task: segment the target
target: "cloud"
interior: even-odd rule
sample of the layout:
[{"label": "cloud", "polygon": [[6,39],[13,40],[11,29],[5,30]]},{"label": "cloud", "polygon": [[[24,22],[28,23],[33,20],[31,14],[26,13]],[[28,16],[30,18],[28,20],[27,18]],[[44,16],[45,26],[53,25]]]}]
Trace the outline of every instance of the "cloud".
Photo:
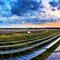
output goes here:
[{"label": "cloud", "polygon": [[40,5],[43,3],[39,0],[17,0],[17,2],[13,2],[13,5],[11,6],[12,8],[11,9],[11,13],[15,15],[19,15],[18,16],[23,14],[27,12],[27,10],[37,10],[38,8],[42,8],[44,7]]},{"label": "cloud", "polygon": [[57,9],[52,8],[52,11],[55,11]]},{"label": "cloud", "polygon": [[[59,18],[57,16],[59,16],[60,17],[60,15],[59,15],[60,13],[59,13],[59,9],[60,9],[59,5],[58,6],[56,4],[54,4],[55,2],[46,1],[46,0],[45,1],[44,0],[43,1],[40,1],[40,0],[5,0],[5,3],[6,5],[0,5],[0,23],[2,23],[2,26],[3,24],[8,25],[8,24],[29,24],[30,23],[30,24],[44,24],[45,22],[56,22],[59,21]],[[51,9],[49,8],[49,3],[51,7]],[[1,0],[3,2],[3,0]],[[6,3],[6,1],[8,2]],[[47,2],[45,3],[45,1]],[[42,9],[42,8],[44,8]],[[45,4],[44,3],[45,3]],[[43,4],[43,5],[42,4]],[[47,5],[46,5],[47,4]],[[48,7],[47,6],[48,6]],[[56,8],[57,7],[57,8]],[[58,9],[58,10],[57,10]],[[55,15],[56,15],[56,16]],[[1,18],[2,17],[2,18]],[[1,24],[0,25],[1,25]]]},{"label": "cloud", "polygon": [[60,0],[58,1],[52,0],[54,1],[50,1],[49,4],[51,8],[52,6],[52,11],[55,11],[56,9],[54,9],[56,6],[57,9],[58,10],[60,10]]},{"label": "cloud", "polygon": [[57,9],[60,10],[60,6],[59,5]]},{"label": "cloud", "polygon": [[58,3],[54,1],[52,1],[48,3],[53,7],[59,6],[58,5]]},{"label": "cloud", "polygon": [[0,21],[0,23],[3,23],[3,21]]},{"label": "cloud", "polygon": [[0,1],[0,5],[4,5],[6,4],[2,1]]}]

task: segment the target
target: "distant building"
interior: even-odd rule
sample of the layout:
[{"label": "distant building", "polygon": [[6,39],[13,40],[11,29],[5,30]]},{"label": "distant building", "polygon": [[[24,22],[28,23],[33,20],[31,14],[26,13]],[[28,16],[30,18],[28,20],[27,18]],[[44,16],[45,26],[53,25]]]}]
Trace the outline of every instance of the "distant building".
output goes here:
[{"label": "distant building", "polygon": [[3,34],[4,36],[4,33]]},{"label": "distant building", "polygon": [[32,32],[28,31],[27,33],[30,34]]},{"label": "distant building", "polygon": [[48,33],[48,30],[47,31]]},{"label": "distant building", "polygon": [[56,32],[56,29],[55,30]]}]

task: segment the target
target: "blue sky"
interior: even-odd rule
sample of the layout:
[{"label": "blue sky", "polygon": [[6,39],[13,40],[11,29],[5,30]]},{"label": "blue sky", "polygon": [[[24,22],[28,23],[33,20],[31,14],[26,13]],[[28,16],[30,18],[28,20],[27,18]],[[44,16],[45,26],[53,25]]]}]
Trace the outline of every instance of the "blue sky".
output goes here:
[{"label": "blue sky", "polygon": [[53,26],[53,23],[57,23],[60,22],[60,0],[0,0],[0,27],[4,27],[2,28],[7,27],[13,27],[11,26],[16,27],[27,27],[27,25],[30,25],[28,26],[33,25],[31,26],[36,25],[46,24],[46,22],[49,23],[49,22],[52,23]]}]

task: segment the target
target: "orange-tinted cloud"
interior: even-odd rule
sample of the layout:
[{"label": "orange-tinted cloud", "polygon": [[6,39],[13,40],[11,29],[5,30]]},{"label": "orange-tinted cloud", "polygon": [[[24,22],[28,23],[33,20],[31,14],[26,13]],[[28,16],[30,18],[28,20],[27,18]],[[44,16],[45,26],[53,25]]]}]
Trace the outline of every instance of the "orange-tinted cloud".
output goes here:
[{"label": "orange-tinted cloud", "polygon": [[60,22],[56,23],[52,22],[47,22],[44,24],[39,25],[33,24],[13,24],[10,26],[15,27],[60,27]]}]

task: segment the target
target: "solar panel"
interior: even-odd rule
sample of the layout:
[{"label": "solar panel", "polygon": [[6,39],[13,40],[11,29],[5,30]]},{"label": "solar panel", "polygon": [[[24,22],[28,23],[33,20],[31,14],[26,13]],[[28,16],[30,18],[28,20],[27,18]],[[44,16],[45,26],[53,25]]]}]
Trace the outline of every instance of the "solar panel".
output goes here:
[{"label": "solar panel", "polygon": [[[25,50],[29,49],[42,44],[47,42],[50,41],[58,36],[59,35],[56,36],[51,38],[45,41],[35,44],[31,46],[26,47],[18,49],[16,49],[5,51],[0,51],[0,54],[3,54],[12,53]],[[51,47],[50,44],[49,46]],[[54,43],[54,42],[53,41],[53,43]],[[47,48],[47,47],[46,46],[46,48]]]},{"label": "solar panel", "polygon": [[43,47],[48,49],[58,42],[60,39],[59,37],[58,39],[54,41],[45,47]]},{"label": "solar panel", "polygon": [[55,51],[60,51],[60,44],[56,49]]},{"label": "solar panel", "polygon": [[[51,36],[46,37],[41,39],[40,39],[32,41],[31,41],[24,43],[19,44],[19,45],[23,45],[27,43],[32,43],[38,41],[51,37]],[[0,42],[1,43],[11,43],[20,42],[18,41],[14,41],[10,42]],[[10,46],[8,47],[13,46],[15,45],[13,45],[9,45],[7,46],[6,47]],[[55,33],[54,35],[51,35],[53,36],[56,35]]]},{"label": "solar panel", "polygon": [[60,52],[55,52],[53,53],[47,58],[44,60],[60,60]]}]

